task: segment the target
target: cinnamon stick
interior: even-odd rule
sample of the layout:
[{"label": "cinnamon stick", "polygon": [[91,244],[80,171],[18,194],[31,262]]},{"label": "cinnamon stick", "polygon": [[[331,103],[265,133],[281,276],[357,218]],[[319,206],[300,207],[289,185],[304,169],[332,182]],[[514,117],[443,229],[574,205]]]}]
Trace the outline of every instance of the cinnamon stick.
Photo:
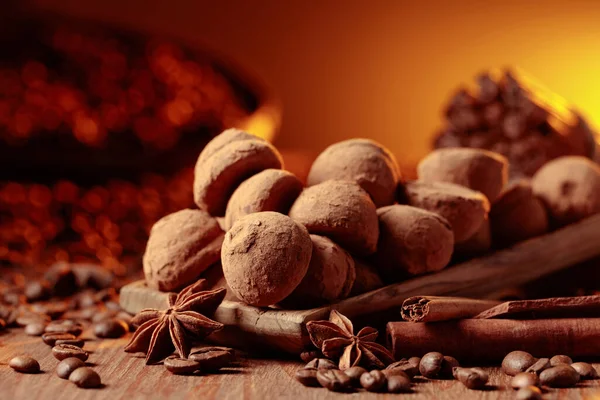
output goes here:
[{"label": "cinnamon stick", "polygon": [[477,319],[503,318],[534,319],[568,317],[572,318],[577,317],[600,317],[600,295],[595,295],[591,296],[563,297],[532,300],[521,300],[504,302],[494,307],[484,311],[473,317]]},{"label": "cinnamon stick", "polygon": [[499,361],[508,353],[514,350],[525,350],[537,357],[551,357],[557,354],[567,354],[573,357],[583,357],[600,356],[600,318],[577,318],[571,319],[512,320],[494,319],[472,319],[431,323],[390,322],[387,326],[387,334],[395,358],[421,356],[432,351],[437,351],[461,360],[478,361]]},{"label": "cinnamon stick", "polygon": [[479,314],[483,311],[491,308],[500,304],[502,302],[491,300],[484,300],[456,297],[430,296],[414,296],[405,300],[402,306],[401,311],[402,318],[406,321],[415,322],[430,322],[469,318]]}]

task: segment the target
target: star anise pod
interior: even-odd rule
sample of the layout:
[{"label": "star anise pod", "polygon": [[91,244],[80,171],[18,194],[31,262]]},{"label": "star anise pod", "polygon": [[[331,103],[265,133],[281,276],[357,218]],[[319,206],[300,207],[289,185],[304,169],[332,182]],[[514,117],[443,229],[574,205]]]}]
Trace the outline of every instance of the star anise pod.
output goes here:
[{"label": "star anise pod", "polygon": [[375,342],[378,334],[377,330],[371,327],[362,328],[355,336],[352,322],[346,317],[333,309],[330,314],[329,321],[311,321],[306,324],[312,343],[329,359],[339,359],[339,369],[344,370],[354,366],[360,365],[366,368],[382,369],[394,361],[393,356],[387,348]]},{"label": "star anise pod", "polygon": [[204,290],[206,286],[206,280],[202,279],[184,289],[178,294],[170,294],[168,300],[169,307],[167,310],[145,309],[139,312],[132,320],[132,324],[138,327],[131,340],[124,350],[128,352],[146,352],[146,365],[162,361],[176,350],[181,358],[188,358],[193,341],[198,341],[223,328],[224,325],[207,317],[202,314],[212,314],[225,297],[227,289]]}]

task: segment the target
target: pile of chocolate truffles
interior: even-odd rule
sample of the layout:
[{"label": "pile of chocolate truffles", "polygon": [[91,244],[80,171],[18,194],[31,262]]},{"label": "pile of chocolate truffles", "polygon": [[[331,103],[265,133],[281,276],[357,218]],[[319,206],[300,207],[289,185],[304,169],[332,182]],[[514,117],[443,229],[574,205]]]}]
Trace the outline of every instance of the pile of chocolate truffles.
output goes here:
[{"label": "pile of chocolate truffles", "polygon": [[582,219],[600,211],[600,167],[585,157],[561,157],[547,164],[531,179],[508,182],[509,164],[505,156],[485,150],[464,148],[439,149],[429,154],[418,164],[418,181],[404,182],[394,155],[382,145],[368,139],[352,139],[331,145],[315,159],[305,185],[291,173],[283,170],[283,161],[277,149],[267,142],[243,131],[230,128],[210,142],[200,154],[195,168],[194,193],[197,209],[186,209],[164,217],[152,229],[143,261],[148,286],[164,291],[175,291],[199,278],[213,265],[220,262],[227,287],[239,299],[248,304],[263,307],[277,304],[285,308],[309,308],[330,303],[417,275],[443,270],[453,259],[472,257],[495,248],[500,248]]}]

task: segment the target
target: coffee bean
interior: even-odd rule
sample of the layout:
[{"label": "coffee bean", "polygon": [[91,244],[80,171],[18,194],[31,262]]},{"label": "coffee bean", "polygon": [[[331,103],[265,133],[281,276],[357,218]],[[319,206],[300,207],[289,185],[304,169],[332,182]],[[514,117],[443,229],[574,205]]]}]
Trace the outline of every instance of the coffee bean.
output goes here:
[{"label": "coffee bean", "polygon": [[362,375],[368,371],[364,368],[359,366],[354,366],[345,370],[344,373],[352,380],[353,386],[358,387],[360,386],[360,380]]},{"label": "coffee bean", "polygon": [[539,379],[536,374],[527,372],[523,372],[516,375],[512,378],[510,383],[512,388],[516,390],[527,387],[532,386],[537,386],[539,383]]},{"label": "coffee bean", "polygon": [[83,348],[85,344],[84,340],[80,338],[77,338],[73,339],[57,339],[55,342],[55,346],[64,344],[68,345],[77,346],[75,347]]},{"label": "coffee bean", "polygon": [[117,315],[118,311],[112,310],[105,310],[107,311],[97,312],[96,313],[91,319],[92,322],[96,323],[110,319],[114,318]]},{"label": "coffee bean", "polygon": [[38,361],[29,356],[23,355],[24,356],[19,356],[12,358],[9,362],[9,366],[18,372],[32,374],[40,372],[40,366]]},{"label": "coffee bean", "polygon": [[590,364],[585,362],[577,362],[570,365],[574,370],[578,372],[582,380],[588,380],[597,379],[599,376],[596,369]]},{"label": "coffee bean", "polygon": [[33,323],[48,323],[52,320],[46,315],[37,313],[29,312],[24,312],[16,318],[17,325],[22,326],[26,326]]},{"label": "coffee bean", "polygon": [[[411,379],[419,373],[420,358],[417,357],[416,359],[403,359],[397,362],[391,364],[383,371],[388,377],[392,375],[397,373],[398,371],[407,375]],[[417,361],[419,361],[416,365],[415,362]]]},{"label": "coffee bean", "polygon": [[405,375],[394,375],[390,376],[387,376],[387,389],[389,393],[405,393],[411,391],[411,380]]},{"label": "coffee bean", "polygon": [[550,364],[552,367],[563,364],[570,365],[574,362],[573,361],[569,356],[563,355],[554,355],[550,360]]},{"label": "coffee bean", "polygon": [[80,293],[76,296],[76,300],[78,307],[82,309],[85,308],[91,307],[96,305],[96,298],[93,292],[91,291],[85,291]]},{"label": "coffee bean", "polygon": [[78,289],[78,283],[75,275],[69,265],[65,264],[55,264],[48,269],[45,275],[45,279],[50,282],[50,285],[53,289],[53,293],[57,296],[64,297],[74,294]]},{"label": "coffee bean", "polygon": [[0,318],[4,320],[7,324],[7,326],[9,326],[15,323],[17,318],[19,315],[19,311],[14,307],[0,304]]},{"label": "coffee bean", "polygon": [[295,377],[299,382],[305,386],[310,387],[316,387],[320,386],[319,382],[317,379],[317,368],[303,368],[296,371]]},{"label": "coffee bean", "polygon": [[542,398],[542,393],[541,391],[538,387],[532,386],[528,387],[527,387],[519,389],[516,395],[516,400],[541,400]]},{"label": "coffee bean", "polygon": [[115,319],[111,319],[99,322],[94,326],[94,333],[96,337],[101,338],[119,338],[125,335],[129,330],[128,325],[123,321]]},{"label": "coffee bean", "polygon": [[479,389],[484,388],[490,378],[487,372],[479,368],[467,368],[455,367],[453,371],[454,377],[462,383],[466,387],[470,389]]},{"label": "coffee bean", "polygon": [[550,359],[546,358],[539,358],[533,365],[528,368],[527,368],[525,372],[539,375],[542,371],[551,367],[550,363]]},{"label": "coffee bean", "polygon": [[565,364],[561,364],[554,367],[544,370],[540,375],[540,383],[545,386],[556,388],[565,388],[573,386],[579,381],[580,377],[576,370],[570,366]]},{"label": "coffee bean", "polygon": [[327,369],[338,369],[338,367],[335,363],[330,360],[321,358],[317,359],[315,359],[306,364],[305,368]]},{"label": "coffee bean", "polygon": [[176,375],[188,375],[198,371],[200,367],[200,363],[191,359],[186,359],[175,356],[169,356],[164,362],[166,369],[170,372]]},{"label": "coffee bean", "polygon": [[323,357],[321,352],[317,350],[312,350],[314,351],[305,351],[300,354],[300,357],[303,362],[307,363],[317,358]]},{"label": "coffee bean", "polygon": [[331,391],[341,392],[345,392],[351,390],[352,386],[352,380],[342,371],[335,369],[317,369],[317,379],[321,386]]},{"label": "coffee bean", "polygon": [[521,372],[524,372],[530,367],[537,361],[532,355],[526,352],[522,351],[513,351],[506,355],[502,362],[502,369],[505,374],[513,376]]},{"label": "coffee bean", "polygon": [[189,355],[189,359],[196,361],[200,364],[200,370],[203,372],[212,372],[228,366],[235,360],[235,354],[232,349],[217,347],[207,347],[195,351]]},{"label": "coffee bean", "polygon": [[30,336],[40,336],[44,333],[45,329],[45,323],[39,322],[34,322],[36,323],[32,323],[25,326],[24,333]]},{"label": "coffee bean", "polygon": [[71,373],[68,380],[74,383],[79,387],[82,388],[96,388],[101,386],[101,379],[99,375],[92,369],[88,367],[80,367]]},{"label": "coffee bean", "polygon": [[[410,380],[413,378],[407,374],[401,367],[397,367],[395,368],[382,370],[382,373],[388,378],[392,377],[393,376],[401,376],[405,377]],[[415,367],[411,366],[409,366],[413,368]]]},{"label": "coffee bean", "polygon": [[63,360],[70,357],[74,357],[84,361],[88,360],[89,354],[79,347],[73,345],[65,344],[61,344],[59,345],[55,345],[52,349],[52,353],[55,358],[62,361]]},{"label": "coffee bean", "polygon": [[440,371],[438,375],[441,377],[446,378],[452,378],[453,376],[453,369],[460,366],[459,362],[454,357],[448,356],[444,356],[442,364]]},{"label": "coffee bean", "polygon": [[51,347],[55,346],[57,340],[73,340],[77,337],[69,333],[45,333],[43,334],[42,335],[42,339],[44,343]]},{"label": "coffee bean", "polygon": [[51,290],[49,285],[47,281],[33,281],[26,284],[24,290],[24,294],[28,302],[34,302],[44,300],[49,298],[51,294]]},{"label": "coffee bean", "polygon": [[67,311],[62,317],[73,320],[87,320],[85,321],[93,320],[98,315],[99,315],[97,307],[94,306],[79,310],[75,310]]},{"label": "coffee bean", "polygon": [[385,375],[381,371],[377,370],[374,370],[369,372],[365,372],[360,378],[360,383],[363,388],[370,392],[377,392],[381,391],[385,388],[387,388],[387,379]]},{"label": "coffee bean", "polygon": [[56,368],[56,372],[58,376],[63,379],[68,379],[72,372],[77,369],[85,366],[85,362],[77,358],[71,357],[63,360],[59,362]]},{"label": "coffee bean", "polygon": [[408,364],[413,365],[418,367],[420,363],[421,359],[420,357],[411,357],[407,360],[408,362]]},{"label": "coffee bean", "polygon": [[44,314],[52,319],[56,319],[62,316],[68,309],[68,305],[64,302],[51,302],[53,303],[42,304],[38,303],[31,306],[31,310],[37,313]]},{"label": "coffee bean", "polygon": [[426,354],[421,358],[419,366],[419,370],[422,376],[428,378],[432,378],[437,377],[442,367],[444,361],[444,357],[441,353],[437,352],[431,352]]},{"label": "coffee bean", "polygon": [[79,337],[83,330],[83,326],[79,323],[75,321],[71,320],[62,320],[58,321],[54,321],[50,323],[46,326],[45,333],[69,333]]}]

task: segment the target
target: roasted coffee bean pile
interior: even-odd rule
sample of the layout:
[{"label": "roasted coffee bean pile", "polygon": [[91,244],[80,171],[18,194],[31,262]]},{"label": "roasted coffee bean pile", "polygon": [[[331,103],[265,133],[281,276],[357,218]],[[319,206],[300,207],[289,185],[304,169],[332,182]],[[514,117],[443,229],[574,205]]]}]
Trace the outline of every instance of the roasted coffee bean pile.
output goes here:
[{"label": "roasted coffee bean pile", "polygon": [[483,73],[477,77],[477,89],[473,91],[462,88],[452,97],[445,109],[445,126],[435,140],[435,148],[454,147],[470,147],[491,150],[507,157],[510,163],[512,177],[532,176],[543,164],[557,157],[568,155],[594,156],[595,146],[593,135],[584,119],[566,108],[564,104],[549,102],[557,96],[549,93],[521,74],[508,71],[501,73],[493,71],[488,73]]}]

